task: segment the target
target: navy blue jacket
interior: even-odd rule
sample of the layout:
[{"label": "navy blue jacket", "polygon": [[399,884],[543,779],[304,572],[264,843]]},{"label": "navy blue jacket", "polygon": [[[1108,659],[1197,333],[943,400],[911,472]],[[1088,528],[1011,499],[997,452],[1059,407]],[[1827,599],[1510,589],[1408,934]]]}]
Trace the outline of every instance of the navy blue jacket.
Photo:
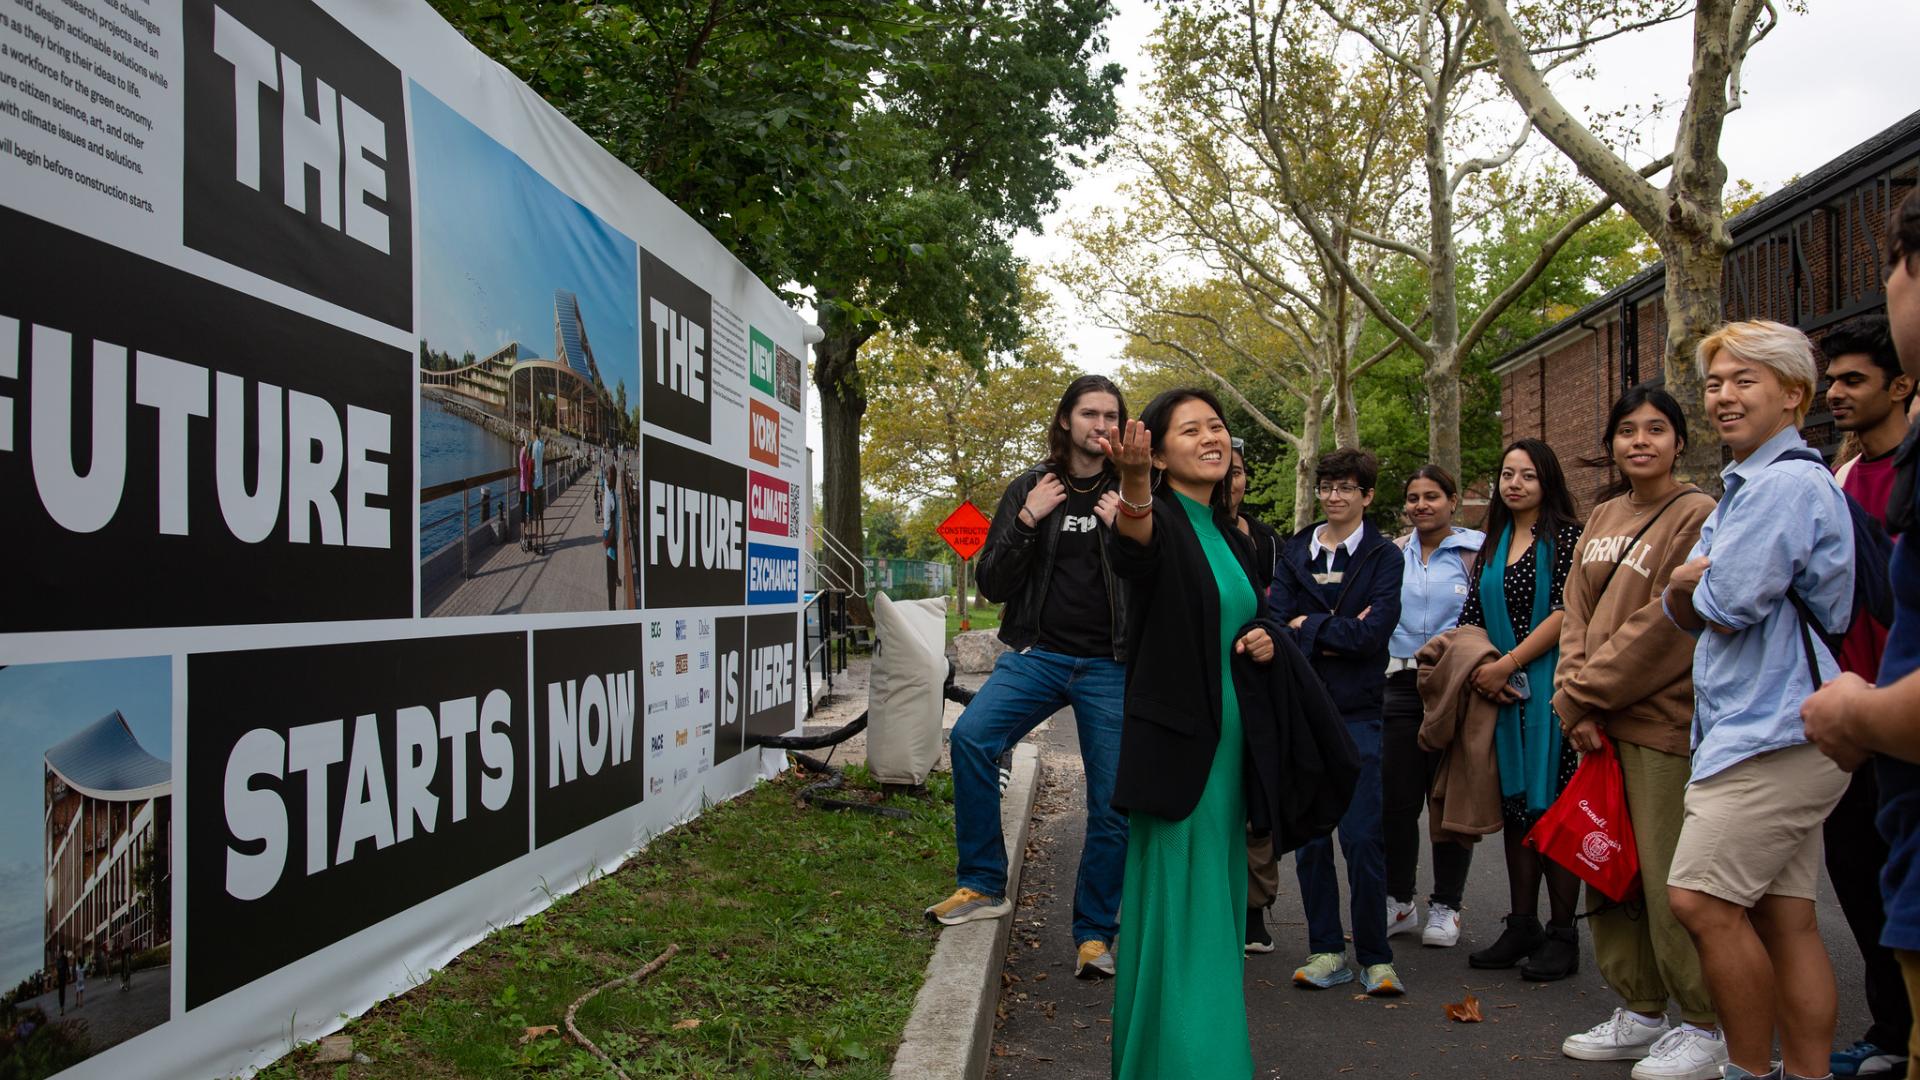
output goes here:
[{"label": "navy blue jacket", "polygon": [[1325,522],[1317,522],[1291,536],[1282,546],[1269,592],[1270,618],[1284,626],[1297,616],[1306,616],[1300,627],[1291,631],[1293,642],[1319,675],[1335,705],[1347,720],[1380,717],[1391,636],[1399,621],[1402,567],[1396,546],[1369,522],[1363,522],[1361,538],[1347,565],[1337,603],[1329,607],[1309,567],[1312,537]]}]

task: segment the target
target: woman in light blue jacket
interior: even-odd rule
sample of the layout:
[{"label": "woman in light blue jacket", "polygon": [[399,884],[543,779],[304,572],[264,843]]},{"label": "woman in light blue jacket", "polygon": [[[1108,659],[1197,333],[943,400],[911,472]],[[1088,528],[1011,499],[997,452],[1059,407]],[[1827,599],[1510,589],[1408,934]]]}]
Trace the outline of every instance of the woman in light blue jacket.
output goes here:
[{"label": "woman in light blue jacket", "polygon": [[1456,483],[1444,468],[1428,463],[1416,471],[1406,487],[1404,511],[1414,531],[1399,539],[1403,566],[1400,619],[1389,644],[1390,657],[1383,709],[1382,770],[1389,936],[1419,931],[1426,946],[1450,947],[1458,942],[1462,895],[1471,860],[1471,848],[1450,841],[1432,844],[1434,882],[1425,929],[1421,929],[1414,897],[1419,844],[1419,822],[1438,755],[1421,750],[1417,739],[1424,713],[1413,656],[1433,637],[1455,627],[1470,592],[1470,567],[1485,538],[1481,532],[1452,524],[1459,503]]}]

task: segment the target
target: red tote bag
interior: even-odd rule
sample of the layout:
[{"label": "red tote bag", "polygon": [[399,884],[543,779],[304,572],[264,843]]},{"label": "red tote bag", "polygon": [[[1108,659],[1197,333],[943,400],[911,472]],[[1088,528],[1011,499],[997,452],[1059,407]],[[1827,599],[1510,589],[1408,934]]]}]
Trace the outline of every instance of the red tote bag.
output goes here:
[{"label": "red tote bag", "polygon": [[1623,901],[1639,893],[1641,885],[1637,849],[1627,804],[1622,770],[1612,742],[1603,738],[1600,750],[1585,754],[1566,788],[1527,835],[1523,843],[1572,872],[1613,901]]}]

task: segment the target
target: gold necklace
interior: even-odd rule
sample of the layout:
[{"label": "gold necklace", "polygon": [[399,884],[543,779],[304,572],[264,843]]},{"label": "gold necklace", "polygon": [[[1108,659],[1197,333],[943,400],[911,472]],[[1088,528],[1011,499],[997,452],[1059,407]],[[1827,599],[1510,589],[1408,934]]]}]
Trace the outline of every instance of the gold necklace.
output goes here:
[{"label": "gold necklace", "polygon": [[1074,478],[1069,474],[1065,474],[1068,488],[1077,494],[1086,494],[1097,490],[1106,478],[1104,473],[1099,473],[1094,476],[1092,484],[1085,488],[1076,487],[1073,482]]}]

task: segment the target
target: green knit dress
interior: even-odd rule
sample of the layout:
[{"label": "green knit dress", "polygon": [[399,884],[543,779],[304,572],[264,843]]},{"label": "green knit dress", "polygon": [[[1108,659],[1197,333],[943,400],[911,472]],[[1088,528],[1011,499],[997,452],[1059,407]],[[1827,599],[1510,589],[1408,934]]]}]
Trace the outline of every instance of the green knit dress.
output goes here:
[{"label": "green knit dress", "polygon": [[[1193,813],[1177,822],[1138,812],[1130,814],[1113,1017],[1113,1076],[1118,1080],[1251,1077],[1253,1069],[1243,990],[1245,909],[1247,889],[1243,729],[1230,669],[1234,636],[1258,610],[1254,591],[1207,506],[1175,493],[1193,526],[1210,565],[1220,595],[1222,711],[1219,740],[1204,791]],[[1158,612],[1148,617],[1178,618],[1180,613]]]}]

